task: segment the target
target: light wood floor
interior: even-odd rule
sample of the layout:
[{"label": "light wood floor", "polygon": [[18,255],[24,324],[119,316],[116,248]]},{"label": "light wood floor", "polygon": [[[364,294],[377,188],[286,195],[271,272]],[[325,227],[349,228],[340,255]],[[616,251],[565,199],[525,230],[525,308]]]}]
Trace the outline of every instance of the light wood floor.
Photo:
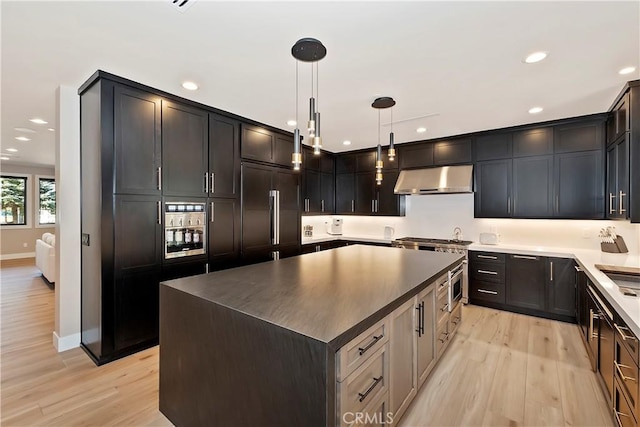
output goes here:
[{"label": "light wood floor", "polygon": [[[612,426],[604,399],[592,372],[576,326],[467,305],[463,312],[463,322],[456,337],[401,421],[401,426],[485,425],[576,426]],[[44,283],[33,265],[3,263],[0,273],[0,334],[0,425],[5,426],[61,425],[68,426],[139,425],[172,425],[158,410],[158,346],[97,368],[80,348],[57,354],[52,345],[52,332],[54,328],[54,294]]]}]

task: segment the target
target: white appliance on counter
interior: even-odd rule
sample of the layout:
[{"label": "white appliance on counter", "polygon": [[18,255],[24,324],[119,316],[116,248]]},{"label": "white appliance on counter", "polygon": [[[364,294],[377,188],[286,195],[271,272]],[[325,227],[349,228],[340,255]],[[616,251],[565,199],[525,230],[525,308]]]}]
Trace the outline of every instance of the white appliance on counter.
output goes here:
[{"label": "white appliance on counter", "polygon": [[334,219],[336,218],[332,219],[331,223],[327,222],[324,223],[328,226],[326,230],[327,234],[336,235],[342,235],[342,230],[343,220],[341,219]]}]

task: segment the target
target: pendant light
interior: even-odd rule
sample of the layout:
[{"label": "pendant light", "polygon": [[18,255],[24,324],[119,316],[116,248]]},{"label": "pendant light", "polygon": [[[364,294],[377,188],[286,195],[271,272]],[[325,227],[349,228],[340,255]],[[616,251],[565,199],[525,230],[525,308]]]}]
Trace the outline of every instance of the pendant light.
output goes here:
[{"label": "pendant light", "polygon": [[[311,63],[311,96],[309,100],[309,119],[307,124],[307,128],[314,150],[314,154],[318,155],[322,146],[322,141],[320,127],[320,114],[318,110],[318,61],[322,60],[326,55],[326,49],[319,40],[312,38],[304,38],[297,41],[293,46],[291,50],[292,56],[299,61]],[[297,126],[294,132],[294,152],[292,160],[295,170],[295,165],[301,163],[300,142],[300,132]],[[297,104],[297,100],[298,76],[296,67],[296,122],[298,113]],[[314,63],[315,65],[315,98],[314,95]]]},{"label": "pendant light", "polygon": [[298,61],[296,61],[296,76],[295,99],[295,113],[296,127],[294,131],[294,150],[292,156],[293,169],[297,171],[300,170],[300,166],[302,162],[301,142],[300,131],[297,125],[298,121]]},{"label": "pendant light", "polygon": [[[379,97],[372,103],[372,107],[378,110],[378,142],[376,154],[376,161],[375,166],[376,172],[375,177],[377,185],[381,185],[383,178],[382,171],[383,167],[382,152],[382,148],[380,142],[380,110],[392,107],[396,104],[394,99],[390,97]],[[395,150],[394,153],[395,156]]]},{"label": "pendant light", "polygon": [[391,106],[391,121],[390,123],[391,127],[391,131],[389,135],[389,144],[388,155],[389,161],[394,161],[396,155],[396,151],[394,145],[393,121],[393,109]]}]

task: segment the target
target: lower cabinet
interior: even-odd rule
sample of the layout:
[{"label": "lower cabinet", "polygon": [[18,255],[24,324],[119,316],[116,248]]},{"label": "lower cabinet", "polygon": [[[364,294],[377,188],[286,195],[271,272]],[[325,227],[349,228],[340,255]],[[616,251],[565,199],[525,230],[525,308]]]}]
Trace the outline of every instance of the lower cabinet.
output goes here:
[{"label": "lower cabinet", "polygon": [[[391,379],[390,396],[389,402],[391,411],[395,417],[401,417],[417,393],[418,385],[417,365],[415,360],[417,343],[415,338],[416,330],[416,313],[419,308],[415,297],[394,311],[390,316],[390,349],[391,353],[390,364],[393,375]],[[434,361],[433,351],[430,351],[431,360]],[[420,335],[420,331],[416,332]]]},{"label": "lower cabinet", "polygon": [[238,199],[211,198],[208,202],[208,215],[209,226],[208,245],[209,271],[219,270],[234,267],[239,264],[240,250],[240,204]]},{"label": "lower cabinet", "polygon": [[422,386],[435,364],[436,360],[435,339],[436,341],[436,315],[435,311],[436,299],[436,292],[435,285],[426,289],[418,294],[416,302],[416,314],[417,318],[415,323],[416,327],[419,331],[417,334],[417,364],[418,386]]},{"label": "lower cabinet", "polygon": [[511,306],[537,310],[544,310],[545,304],[545,265],[543,257],[535,256],[510,254],[507,258],[506,271],[506,304]]}]

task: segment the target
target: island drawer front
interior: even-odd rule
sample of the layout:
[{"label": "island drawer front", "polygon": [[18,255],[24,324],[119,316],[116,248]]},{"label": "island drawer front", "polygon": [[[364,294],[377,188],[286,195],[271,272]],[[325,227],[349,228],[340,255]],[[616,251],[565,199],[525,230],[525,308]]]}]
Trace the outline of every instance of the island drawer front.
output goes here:
[{"label": "island drawer front", "polygon": [[461,322],[462,312],[462,305],[460,302],[452,312],[451,311],[449,322],[449,328],[450,336],[453,336],[457,330]]},{"label": "island drawer front", "polygon": [[351,413],[343,414],[335,425],[346,427],[377,426],[382,427],[389,426],[393,421],[393,414],[390,413],[389,400],[389,393],[384,393],[380,396],[363,410],[359,416],[359,414]]},{"label": "island drawer front", "polygon": [[505,265],[501,264],[482,262],[472,262],[471,276],[474,280],[478,280],[488,282],[501,283],[505,283]]},{"label": "island drawer front", "polygon": [[506,260],[505,254],[501,253],[485,252],[481,252],[471,251],[471,261],[475,262],[498,263],[505,264]]},{"label": "island drawer front", "polygon": [[615,340],[614,371],[614,375],[618,380],[628,399],[634,415],[638,416],[635,410],[638,405],[638,396],[639,380],[638,376],[639,370],[633,359],[632,355],[624,344],[620,336],[616,335]]},{"label": "island drawer front", "polygon": [[436,352],[437,358],[439,358],[447,344],[449,340],[450,333],[449,332],[449,319],[441,323],[438,323],[436,334]]},{"label": "island drawer front", "polygon": [[618,427],[636,427],[638,424],[635,416],[630,405],[621,389],[622,389],[617,379],[614,379],[613,404],[614,418]]},{"label": "island drawer front", "polygon": [[443,318],[445,316],[449,313],[448,300],[448,294],[449,293],[445,292],[438,296],[436,304],[437,322],[439,323]]},{"label": "island drawer front", "polygon": [[339,414],[361,412],[368,406],[377,400],[381,395],[388,395],[388,358],[389,354],[388,349],[388,344],[386,344],[376,352],[364,363],[343,381],[337,383],[337,394],[339,405]]},{"label": "island drawer front", "polygon": [[336,373],[337,380],[341,382],[377,351],[385,345],[388,341],[388,319],[385,318],[367,330],[338,350]]},{"label": "island drawer front", "polygon": [[493,283],[481,281],[472,281],[469,287],[469,295],[472,300],[478,300],[503,304],[506,302],[505,291],[505,283]]},{"label": "island drawer front", "polygon": [[448,277],[447,273],[439,278],[435,281],[436,285],[436,294],[437,298],[441,297],[443,293],[446,295],[448,294],[448,288],[449,286]]},{"label": "island drawer front", "polygon": [[616,339],[620,339],[621,344],[627,349],[631,358],[637,366],[640,364],[640,342],[633,332],[626,325],[621,319],[616,319],[618,320],[614,324]]}]

